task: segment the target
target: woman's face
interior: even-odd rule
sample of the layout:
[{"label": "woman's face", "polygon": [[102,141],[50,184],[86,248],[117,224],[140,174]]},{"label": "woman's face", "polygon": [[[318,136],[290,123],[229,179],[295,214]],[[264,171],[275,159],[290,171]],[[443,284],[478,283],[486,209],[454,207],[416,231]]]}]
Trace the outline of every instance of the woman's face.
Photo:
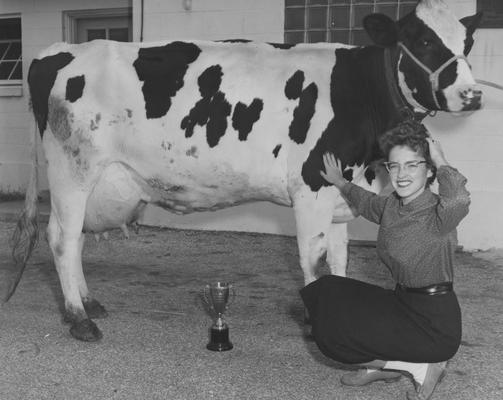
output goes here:
[{"label": "woman's face", "polygon": [[403,204],[407,204],[421,194],[425,189],[428,178],[432,176],[432,172],[426,163],[424,157],[419,153],[406,146],[396,146],[391,149],[388,157],[388,161],[387,165],[391,182],[397,194],[401,197]]}]

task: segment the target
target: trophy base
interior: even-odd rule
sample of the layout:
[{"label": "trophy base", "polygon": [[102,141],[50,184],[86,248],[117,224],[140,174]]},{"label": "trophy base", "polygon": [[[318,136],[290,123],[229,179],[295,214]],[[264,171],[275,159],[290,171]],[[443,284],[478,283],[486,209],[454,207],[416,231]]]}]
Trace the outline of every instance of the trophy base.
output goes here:
[{"label": "trophy base", "polygon": [[232,343],[229,340],[229,328],[225,327],[221,329],[210,327],[210,341],[206,346],[208,350],[221,352],[231,350],[233,347]]}]

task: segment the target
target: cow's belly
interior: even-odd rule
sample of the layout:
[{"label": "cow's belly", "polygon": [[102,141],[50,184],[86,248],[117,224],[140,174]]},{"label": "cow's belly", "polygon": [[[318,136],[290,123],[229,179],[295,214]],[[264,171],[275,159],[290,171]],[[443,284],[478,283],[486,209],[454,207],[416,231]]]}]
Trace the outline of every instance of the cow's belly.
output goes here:
[{"label": "cow's belly", "polygon": [[277,186],[269,190],[252,186],[248,180],[242,181],[231,176],[215,185],[210,182],[191,181],[185,185],[174,184],[166,179],[158,178],[144,178],[128,165],[118,162],[109,165],[101,174],[87,201],[84,225],[84,232],[100,232],[124,226],[137,220],[141,215],[146,205],[152,203],[177,214],[185,214],[201,211],[212,211],[247,202],[264,200],[287,206],[292,205],[287,195],[278,195]]}]

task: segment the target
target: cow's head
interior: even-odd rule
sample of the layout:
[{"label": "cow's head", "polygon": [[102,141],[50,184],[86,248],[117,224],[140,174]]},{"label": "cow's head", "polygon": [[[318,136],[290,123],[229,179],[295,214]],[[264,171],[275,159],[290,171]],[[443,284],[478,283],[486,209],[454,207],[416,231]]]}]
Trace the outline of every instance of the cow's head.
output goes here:
[{"label": "cow's head", "polygon": [[396,22],[382,14],[371,14],[364,19],[365,29],[374,42],[380,46],[397,48],[400,52],[397,74],[400,88],[407,101],[418,111],[431,110],[441,110],[454,112],[480,109],[482,92],[477,86],[466,58],[473,44],[473,34],[481,19],[481,13],[458,20],[441,0],[422,0],[411,13]]}]

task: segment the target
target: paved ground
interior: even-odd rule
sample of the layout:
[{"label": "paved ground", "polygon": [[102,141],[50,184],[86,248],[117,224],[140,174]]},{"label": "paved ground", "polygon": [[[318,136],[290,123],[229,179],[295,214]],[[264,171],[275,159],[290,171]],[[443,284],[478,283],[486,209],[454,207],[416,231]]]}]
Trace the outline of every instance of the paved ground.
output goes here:
[{"label": "paved ground", "polygon": [[[96,321],[105,335],[99,343],[85,343],[74,340],[61,320],[62,296],[46,242],[42,239],[13,298],[0,309],[0,400],[89,399],[161,399],[180,400],[203,399],[267,399],[304,400],[370,399],[375,400],[404,399],[406,390],[413,386],[409,378],[391,384],[377,383],[368,387],[355,389],[342,386],[338,380],[348,368],[322,357],[315,344],[306,338],[303,322],[303,308],[297,291],[302,286],[302,273],[298,266],[296,245],[294,238],[257,234],[165,230],[145,228],[126,241],[119,232],[113,232],[108,241],[97,242],[90,236],[86,242],[84,261],[87,281],[93,293],[109,310],[109,318]],[[457,253],[456,287],[464,314],[463,342],[434,398],[438,400],[498,400],[503,398],[503,253],[495,251],[475,254]],[[233,282],[238,294],[227,316],[235,349],[224,353],[209,352],[205,347],[211,321],[200,298],[204,284],[218,280]],[[386,271],[376,263],[375,248],[351,246],[349,276],[387,286],[391,285]],[[10,266],[8,239],[15,225],[0,213],[0,278],[4,284]]]}]

